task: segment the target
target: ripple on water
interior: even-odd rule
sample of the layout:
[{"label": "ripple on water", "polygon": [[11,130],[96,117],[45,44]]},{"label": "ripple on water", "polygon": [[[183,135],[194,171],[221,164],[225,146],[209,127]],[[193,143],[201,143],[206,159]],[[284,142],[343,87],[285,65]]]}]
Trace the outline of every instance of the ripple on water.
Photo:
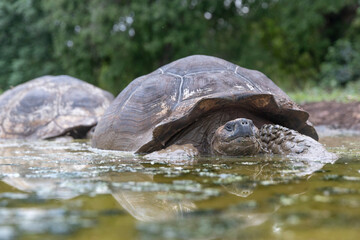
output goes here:
[{"label": "ripple on water", "polygon": [[310,239],[302,229],[306,228],[311,236],[317,236],[317,229],[332,231],[334,224],[340,227],[338,232],[331,232],[334,237],[341,236],[345,239],[358,230],[360,215],[355,210],[360,207],[359,177],[360,169],[359,161],[360,145],[355,138],[322,139],[330,150],[337,153],[342,157],[334,164],[330,161],[295,159],[272,156],[261,156],[238,158],[199,158],[189,163],[178,161],[174,164],[170,161],[154,161],[126,152],[100,150],[91,148],[87,142],[78,141],[72,142],[40,141],[36,142],[18,141],[0,141],[0,239],[13,239],[26,235],[34,236],[39,234],[58,235],[70,235],[74,238],[78,234],[101,238],[106,233],[115,233],[121,228],[122,234],[133,231],[141,238],[148,239],[174,238],[183,239],[231,238],[236,239],[240,237],[251,239],[277,238],[275,236],[289,236],[293,239]]}]

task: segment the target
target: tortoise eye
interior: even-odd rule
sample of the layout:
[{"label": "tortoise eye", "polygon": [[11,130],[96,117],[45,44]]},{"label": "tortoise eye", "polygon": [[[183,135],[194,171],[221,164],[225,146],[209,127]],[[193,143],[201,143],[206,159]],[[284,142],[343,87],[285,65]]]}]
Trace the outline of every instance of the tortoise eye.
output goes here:
[{"label": "tortoise eye", "polygon": [[233,124],[230,124],[228,123],[224,126],[225,130],[226,130],[230,132],[233,130]]}]

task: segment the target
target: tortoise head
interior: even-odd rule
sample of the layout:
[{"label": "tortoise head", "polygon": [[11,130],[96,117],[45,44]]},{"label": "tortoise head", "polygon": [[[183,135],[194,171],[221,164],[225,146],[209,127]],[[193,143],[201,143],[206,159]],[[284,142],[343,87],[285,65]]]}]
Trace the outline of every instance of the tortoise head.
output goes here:
[{"label": "tortoise head", "polygon": [[213,154],[222,155],[237,156],[250,155],[257,154],[260,150],[259,129],[253,124],[252,120],[244,118],[237,118],[237,119],[229,121],[223,125],[218,128],[215,132],[211,142],[211,146]]}]

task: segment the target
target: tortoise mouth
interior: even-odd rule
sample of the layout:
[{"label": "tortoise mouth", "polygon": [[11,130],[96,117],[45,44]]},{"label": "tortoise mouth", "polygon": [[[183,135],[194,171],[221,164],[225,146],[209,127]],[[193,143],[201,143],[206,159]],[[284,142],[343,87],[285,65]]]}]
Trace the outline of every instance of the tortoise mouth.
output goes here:
[{"label": "tortoise mouth", "polygon": [[257,139],[255,135],[250,135],[252,136],[243,136],[233,137],[235,138],[225,140],[224,142],[228,143],[232,143],[237,144],[241,143],[242,146],[246,146],[251,145],[256,141],[257,141]]},{"label": "tortoise mouth", "polygon": [[224,141],[214,148],[214,150],[222,155],[235,156],[245,156],[257,154],[259,151],[260,143],[258,137],[257,139],[255,135],[253,136],[243,137],[239,137],[234,139],[230,141]]},{"label": "tortoise mouth", "polygon": [[247,139],[253,139],[251,138],[255,137],[255,132],[254,132],[250,130],[248,132],[246,129],[246,132],[236,132],[232,135],[225,139],[223,140],[226,142],[240,142],[247,141]]}]

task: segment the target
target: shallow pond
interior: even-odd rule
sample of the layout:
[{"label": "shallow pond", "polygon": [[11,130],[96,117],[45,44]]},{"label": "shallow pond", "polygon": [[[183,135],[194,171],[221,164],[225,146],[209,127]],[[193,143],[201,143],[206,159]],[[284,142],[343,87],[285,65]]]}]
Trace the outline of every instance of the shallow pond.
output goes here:
[{"label": "shallow pond", "polygon": [[35,142],[17,141],[0,141],[0,239],[179,239],[356,239],[360,236],[360,148],[359,137],[326,137],[321,140],[326,144],[329,150],[340,154],[340,159],[335,162],[319,160],[306,161],[277,157],[216,158],[198,159],[191,161],[179,158],[171,161],[164,159],[145,159],[127,152],[104,151],[91,148],[87,142],[39,141]]}]

